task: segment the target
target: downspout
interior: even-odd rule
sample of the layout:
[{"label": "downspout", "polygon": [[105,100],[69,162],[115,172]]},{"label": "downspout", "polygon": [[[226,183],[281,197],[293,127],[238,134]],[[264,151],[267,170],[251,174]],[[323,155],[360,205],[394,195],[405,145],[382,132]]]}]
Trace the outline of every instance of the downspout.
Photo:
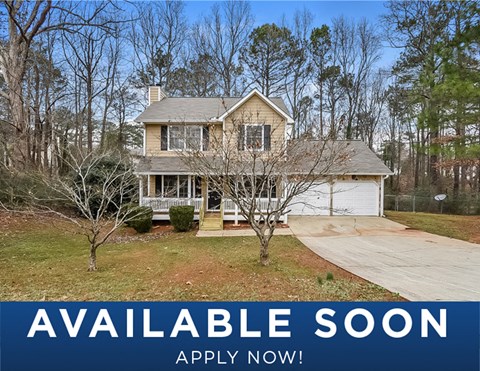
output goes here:
[{"label": "downspout", "polygon": [[384,212],[384,184],[385,180],[389,178],[389,175],[387,175],[381,177],[381,190],[380,207],[380,211],[379,216],[384,217],[385,217]]}]

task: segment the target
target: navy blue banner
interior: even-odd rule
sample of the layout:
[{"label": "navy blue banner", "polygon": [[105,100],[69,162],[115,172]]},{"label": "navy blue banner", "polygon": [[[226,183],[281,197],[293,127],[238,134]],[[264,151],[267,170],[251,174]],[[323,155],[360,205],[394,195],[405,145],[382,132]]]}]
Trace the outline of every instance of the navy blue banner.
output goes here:
[{"label": "navy blue banner", "polygon": [[0,308],[0,371],[23,370],[216,370],[223,369],[252,370],[470,370],[480,370],[480,327],[478,303],[1,303]]}]

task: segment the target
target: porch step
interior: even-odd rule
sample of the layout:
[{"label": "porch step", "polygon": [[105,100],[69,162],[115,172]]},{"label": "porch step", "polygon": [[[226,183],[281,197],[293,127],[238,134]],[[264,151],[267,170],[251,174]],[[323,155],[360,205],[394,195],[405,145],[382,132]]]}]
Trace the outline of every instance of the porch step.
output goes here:
[{"label": "porch step", "polygon": [[207,213],[209,214],[205,214],[204,218],[200,223],[200,230],[211,231],[219,230],[223,230],[223,221],[221,217],[220,213]]}]

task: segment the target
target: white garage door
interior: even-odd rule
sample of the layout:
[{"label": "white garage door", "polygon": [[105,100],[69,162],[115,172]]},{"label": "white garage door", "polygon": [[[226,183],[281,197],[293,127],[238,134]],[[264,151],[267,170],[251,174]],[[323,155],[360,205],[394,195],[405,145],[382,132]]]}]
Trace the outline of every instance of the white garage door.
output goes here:
[{"label": "white garage door", "polygon": [[333,188],[333,215],[354,215],[377,216],[379,213],[379,186],[374,182],[360,182],[335,182]]},{"label": "white garage door", "polygon": [[330,188],[329,184],[324,183],[314,185],[307,191],[296,197],[292,201],[289,208],[291,211],[288,215],[330,215]]}]

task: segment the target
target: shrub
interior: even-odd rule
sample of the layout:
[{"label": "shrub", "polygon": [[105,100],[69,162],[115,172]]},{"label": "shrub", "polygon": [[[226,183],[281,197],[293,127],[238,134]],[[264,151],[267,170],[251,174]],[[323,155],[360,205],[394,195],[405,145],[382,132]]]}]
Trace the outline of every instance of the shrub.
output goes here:
[{"label": "shrub", "polygon": [[332,272],[328,272],[326,276],[326,280],[330,281],[334,279],[334,276]]},{"label": "shrub", "polygon": [[152,223],[153,211],[150,207],[135,206],[135,207],[130,208],[128,212],[133,213],[139,215],[126,223],[130,227],[134,228],[137,233],[146,233],[150,231],[152,227]]},{"label": "shrub", "polygon": [[194,214],[194,206],[172,206],[169,210],[169,215],[171,223],[174,227],[176,231],[184,232],[190,229],[193,222]]}]

